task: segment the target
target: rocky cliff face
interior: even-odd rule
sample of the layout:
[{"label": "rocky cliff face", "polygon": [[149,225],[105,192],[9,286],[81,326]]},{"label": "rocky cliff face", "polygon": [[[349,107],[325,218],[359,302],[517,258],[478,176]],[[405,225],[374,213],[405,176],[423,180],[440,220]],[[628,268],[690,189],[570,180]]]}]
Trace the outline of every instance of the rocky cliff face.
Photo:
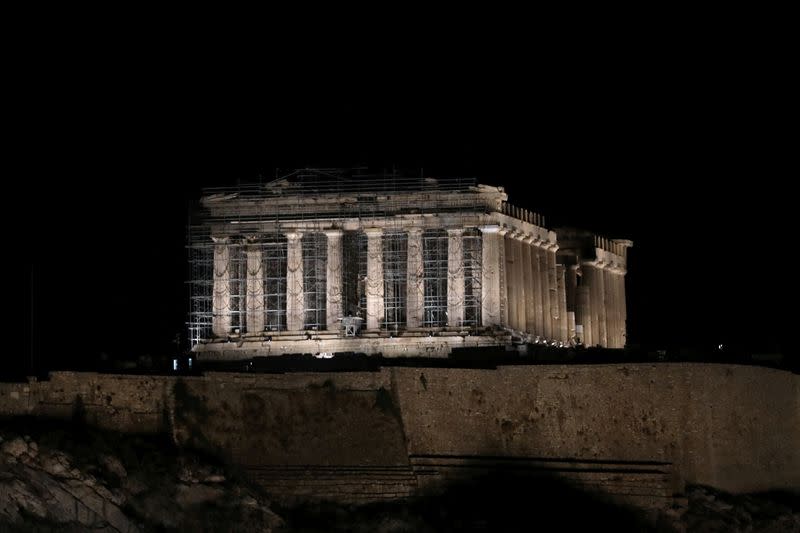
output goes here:
[{"label": "rocky cliff face", "polygon": [[486,476],[449,486],[440,493],[423,495],[404,501],[357,506],[312,503],[279,510],[285,521],[274,514],[264,493],[230,465],[225,465],[213,457],[175,448],[167,437],[127,435],[100,431],[81,425],[18,419],[0,424],[0,531],[101,531],[110,532],[163,531],[345,531],[389,533],[475,530],[500,531],[609,529],[615,531],[800,531],[800,493],[785,492],[767,495],[733,495],[701,486],[689,487],[684,498],[679,498],[672,508],[647,516],[610,504],[554,480],[541,480],[533,486],[527,478]]},{"label": "rocky cliff face", "polygon": [[124,436],[99,432],[81,426],[45,427],[41,424],[15,424],[0,430],[0,529],[35,530],[86,530],[118,532],[165,530],[198,531],[272,531],[282,526],[282,520],[270,510],[268,502],[261,492],[213,460],[175,449],[157,438]]}]

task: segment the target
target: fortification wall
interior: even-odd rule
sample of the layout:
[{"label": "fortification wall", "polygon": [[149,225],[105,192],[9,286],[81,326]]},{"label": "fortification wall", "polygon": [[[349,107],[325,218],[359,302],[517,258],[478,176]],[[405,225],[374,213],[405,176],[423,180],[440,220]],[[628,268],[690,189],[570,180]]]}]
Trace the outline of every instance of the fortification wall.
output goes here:
[{"label": "fortification wall", "polygon": [[619,462],[656,461],[670,463],[686,482],[711,485],[734,492],[800,487],[800,376],[770,369],[729,365],[679,364],[637,365],[513,366],[490,370],[392,368],[410,455],[501,456]]},{"label": "fortification wall", "polygon": [[800,376],[770,369],[729,365],[677,364],[635,365],[509,366],[491,370],[386,367],[379,372],[286,374],[211,374],[202,377],[130,376],[57,372],[46,382],[0,384],[0,416],[28,415],[69,419],[78,410],[89,423],[126,432],[173,431],[177,441],[218,449],[240,464],[249,467],[264,484],[276,488],[289,485],[306,487],[308,493],[319,493],[319,484],[336,485],[345,492],[395,497],[412,492],[419,477],[411,470],[423,458],[499,457],[543,461],[614,463],[642,462],[670,464],[685,482],[705,484],[736,492],[800,487]]}]

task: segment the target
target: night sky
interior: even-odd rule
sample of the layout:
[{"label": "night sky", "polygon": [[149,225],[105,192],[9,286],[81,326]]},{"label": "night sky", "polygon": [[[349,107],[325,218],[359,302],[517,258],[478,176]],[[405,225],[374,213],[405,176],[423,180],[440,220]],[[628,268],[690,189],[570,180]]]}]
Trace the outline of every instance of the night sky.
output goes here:
[{"label": "night sky", "polygon": [[185,237],[188,210],[202,187],[271,178],[297,167],[368,166],[375,172],[397,168],[414,175],[478,177],[479,182],[506,186],[510,202],[546,214],[549,226],[577,225],[608,236],[633,239],[628,276],[629,342],[652,346],[715,346],[719,343],[745,343],[766,351],[789,350],[789,293],[796,270],[790,260],[795,247],[789,237],[790,196],[787,189],[789,138],[784,132],[783,107],[788,95],[781,72],[752,58],[669,60],[641,56],[635,61],[566,63],[555,70],[512,63],[479,68],[466,61],[446,72],[391,68],[373,75],[354,69],[338,77],[303,71],[290,76],[226,77],[225,73],[112,69],[102,73],[55,71],[57,89],[36,84],[20,135],[27,173],[9,192],[7,203],[28,207],[10,227],[15,243],[5,256],[17,273],[11,288],[34,308],[32,348],[28,305],[13,348],[16,367],[28,367],[33,351],[35,369],[90,366],[103,351],[113,358],[174,352],[173,338],[179,334],[184,344],[187,303]]}]

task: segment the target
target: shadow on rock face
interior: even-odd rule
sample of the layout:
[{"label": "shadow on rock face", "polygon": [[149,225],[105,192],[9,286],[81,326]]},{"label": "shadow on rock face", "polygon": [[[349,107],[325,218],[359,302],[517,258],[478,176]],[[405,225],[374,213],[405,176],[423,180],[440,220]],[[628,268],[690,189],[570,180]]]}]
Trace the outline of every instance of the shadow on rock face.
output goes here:
[{"label": "shadow on rock face", "polygon": [[285,518],[290,530],[315,531],[453,532],[458,531],[587,531],[608,529],[614,531],[652,531],[655,527],[642,512],[608,502],[597,496],[578,490],[559,480],[547,477],[520,477],[504,473],[477,476],[471,479],[453,482],[438,490],[406,502],[370,504],[357,507],[348,507],[331,504],[307,504],[277,511]]}]

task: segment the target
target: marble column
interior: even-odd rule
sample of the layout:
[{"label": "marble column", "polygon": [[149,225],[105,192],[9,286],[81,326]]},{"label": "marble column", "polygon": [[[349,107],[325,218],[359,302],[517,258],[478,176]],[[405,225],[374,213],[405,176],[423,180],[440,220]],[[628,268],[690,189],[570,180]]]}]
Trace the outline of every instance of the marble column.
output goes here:
[{"label": "marble column", "polygon": [[571,342],[575,338],[576,334],[576,313],[572,311],[567,311],[567,342]]},{"label": "marble column", "polygon": [[552,305],[551,298],[552,291],[556,288],[551,286],[551,276],[549,275],[548,260],[548,250],[550,243],[544,240],[540,245],[539,252],[539,259],[540,275],[542,282],[543,325],[543,336],[549,340],[553,338],[553,325],[551,305]]},{"label": "marble column", "polygon": [[463,324],[464,316],[464,302],[465,294],[464,279],[463,256],[463,228],[451,228],[447,230],[448,236],[448,273],[447,296],[447,325],[450,327],[459,327]]},{"label": "marble column", "polygon": [[571,265],[565,269],[566,303],[568,328],[567,326],[567,341],[572,341],[576,335],[576,322],[580,314],[578,307],[579,303],[577,280],[577,275],[578,265]]},{"label": "marble column", "polygon": [[[584,323],[586,334],[586,338],[585,342],[587,346],[595,346],[600,343],[599,328],[599,314],[597,300],[598,300],[597,291],[597,281],[596,283],[597,272],[594,263],[587,263],[582,264],[583,281],[587,296],[588,304],[588,320]],[[589,329],[586,331],[587,325]]]},{"label": "marble column", "polygon": [[560,335],[559,312],[558,281],[556,259],[556,253],[559,247],[554,243],[550,243],[547,249],[546,254],[549,294],[550,305],[549,314],[551,325],[551,330],[550,339],[557,339]]},{"label": "marble column", "polygon": [[[591,295],[589,281],[590,276],[586,267],[581,267],[581,281],[580,285],[576,286],[576,333],[584,345],[589,346],[593,345],[592,324]],[[577,325],[581,326],[582,331],[577,331]]]},{"label": "marble column", "polygon": [[618,348],[616,316],[615,295],[616,288],[614,282],[615,275],[613,271],[613,267],[610,265],[604,269],[604,283],[606,315],[607,331],[607,340],[609,348]]},{"label": "marble column", "polygon": [[606,348],[607,344],[605,317],[604,276],[601,263],[597,262],[591,262],[583,265],[584,276],[586,279],[590,294],[591,320],[591,346],[599,345]]},{"label": "marble column", "polygon": [[366,228],[365,232],[367,236],[367,274],[366,287],[367,315],[366,326],[368,330],[378,330],[384,319],[384,284],[383,273],[382,228]]},{"label": "marble column", "polygon": [[497,326],[501,324],[500,301],[500,248],[502,244],[502,237],[499,233],[499,225],[488,225],[480,227],[482,238],[482,283],[481,287],[482,293],[482,326]]},{"label": "marble column", "polygon": [[540,336],[544,335],[544,301],[543,294],[544,290],[540,262],[540,251],[539,244],[541,239],[538,237],[534,237],[529,247],[531,258],[532,291],[531,298],[533,303],[534,327],[531,333]]},{"label": "marble column", "polygon": [[304,329],[304,309],[305,305],[304,292],[303,267],[302,246],[302,233],[298,232],[286,232],[287,244],[287,288],[286,309],[287,331],[298,331]]},{"label": "marble column", "polygon": [[518,288],[516,292],[517,304],[517,329],[520,331],[527,331],[527,325],[526,302],[527,298],[524,271],[525,267],[524,258],[524,249],[525,243],[523,242],[524,236],[521,232],[514,233],[515,251],[515,281]]},{"label": "marble column", "polygon": [[608,341],[607,304],[605,286],[605,276],[603,268],[603,264],[598,263],[597,268],[598,269],[595,277],[598,287],[597,291],[598,299],[598,327],[599,343],[604,347],[609,347]]},{"label": "marble column", "polygon": [[420,328],[422,324],[424,309],[424,276],[422,228],[410,228],[407,233],[407,320],[407,328]]},{"label": "marble column", "polygon": [[228,244],[228,238],[213,238],[214,244],[214,270],[212,304],[212,332],[215,337],[225,337],[230,333],[231,325],[231,314],[230,303],[231,299],[230,286],[230,252]]},{"label": "marble column", "polygon": [[504,239],[506,284],[506,292],[508,312],[506,325],[513,329],[517,329],[517,304],[516,291],[517,291],[514,260],[515,256],[514,245],[515,241],[510,233],[505,235]]},{"label": "marble column", "polygon": [[327,230],[325,233],[327,240],[326,303],[326,325],[328,330],[336,332],[341,329],[342,325],[340,320],[343,316],[342,301],[342,240],[343,232],[340,230]]},{"label": "marble column", "polygon": [[627,343],[627,316],[626,295],[625,278],[626,270],[621,267],[617,277],[617,305],[619,320],[619,324],[622,348],[624,348]]},{"label": "marble column", "polygon": [[498,230],[498,266],[500,289],[499,295],[500,307],[500,322],[503,327],[509,327],[509,308],[507,291],[508,285],[508,276],[506,258],[506,252],[505,239],[508,229],[501,227]]},{"label": "marble column", "polygon": [[246,290],[246,331],[250,334],[261,334],[264,330],[265,317],[264,310],[264,285],[262,259],[262,252],[260,244],[249,244],[246,250],[246,263],[247,267]]},{"label": "marble column", "polygon": [[567,342],[569,337],[569,329],[567,313],[566,291],[565,282],[565,266],[558,264],[556,268],[558,305],[558,315],[557,322],[558,326],[557,333],[557,340]]},{"label": "marble column", "polygon": [[536,333],[535,301],[535,296],[533,276],[533,257],[531,248],[533,239],[531,236],[526,236],[522,241],[523,274],[525,290],[525,303],[526,325],[525,330],[529,333]]}]

